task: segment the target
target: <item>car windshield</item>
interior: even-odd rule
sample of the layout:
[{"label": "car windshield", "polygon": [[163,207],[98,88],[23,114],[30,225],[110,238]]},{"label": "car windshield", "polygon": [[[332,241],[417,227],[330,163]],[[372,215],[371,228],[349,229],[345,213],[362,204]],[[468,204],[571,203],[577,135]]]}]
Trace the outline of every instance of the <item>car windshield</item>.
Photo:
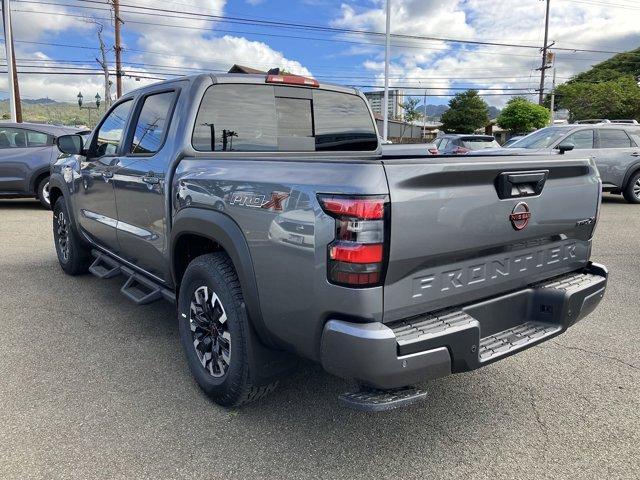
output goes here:
[{"label": "car windshield", "polygon": [[549,128],[544,128],[530,134],[510,145],[509,148],[524,148],[529,149],[548,148],[553,144],[567,132],[566,129],[554,127],[547,127]]},{"label": "car windshield", "polygon": [[478,150],[488,148],[493,148],[501,146],[494,139],[484,138],[463,138],[462,141],[464,147],[473,150]]}]

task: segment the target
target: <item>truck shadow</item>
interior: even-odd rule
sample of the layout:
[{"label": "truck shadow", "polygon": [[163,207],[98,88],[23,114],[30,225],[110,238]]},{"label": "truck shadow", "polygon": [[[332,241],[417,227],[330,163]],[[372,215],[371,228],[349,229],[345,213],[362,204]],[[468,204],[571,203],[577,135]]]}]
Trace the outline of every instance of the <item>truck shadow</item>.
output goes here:
[{"label": "truck shadow", "polygon": [[[375,414],[353,411],[339,406],[337,395],[353,388],[351,383],[325,373],[318,364],[302,360],[296,371],[271,394],[258,402],[236,409],[225,409],[211,402],[200,390],[189,374],[178,336],[175,306],[162,302],[138,308],[117,294],[120,282],[115,279],[104,281],[91,276],[65,277],[52,260],[49,266],[52,275],[40,277],[34,282],[45,291],[54,277],[63,304],[70,306],[58,311],[49,306],[48,312],[74,333],[67,337],[70,350],[81,351],[91,344],[94,358],[101,366],[101,380],[90,388],[74,392],[81,398],[96,394],[94,388],[100,391],[100,405],[128,405],[127,414],[141,419],[142,424],[157,421],[145,405],[150,403],[160,411],[173,412],[161,418],[165,430],[172,433],[167,439],[170,443],[191,444],[197,435],[200,454],[207,455],[208,444],[214,445],[224,429],[226,453],[240,452],[249,443],[272,463],[284,456],[323,468],[334,469],[337,462],[356,475],[377,465],[389,466],[402,461],[429,463],[429,456],[450,457],[455,463],[454,452],[477,450],[479,439],[490,439],[491,444],[516,432],[534,431],[532,436],[522,433],[519,439],[534,451],[543,447],[547,434],[536,420],[538,416],[526,374],[506,363],[477,371],[444,378],[424,385],[428,392],[427,400],[411,407]],[[125,413],[116,409],[101,421],[109,422]],[[71,388],[72,381],[58,378],[59,384]],[[83,292],[83,304],[74,303],[78,292]],[[72,373],[61,370],[57,373],[64,378]]]},{"label": "truck shadow", "polygon": [[0,210],[15,210],[19,209],[26,210],[43,211],[47,211],[37,200],[33,199],[0,199]]}]

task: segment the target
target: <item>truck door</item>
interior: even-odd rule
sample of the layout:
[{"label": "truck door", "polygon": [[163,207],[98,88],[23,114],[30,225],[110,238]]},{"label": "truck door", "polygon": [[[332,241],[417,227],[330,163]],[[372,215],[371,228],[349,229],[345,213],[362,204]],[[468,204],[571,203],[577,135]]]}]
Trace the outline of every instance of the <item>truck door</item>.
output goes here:
[{"label": "truck door", "polygon": [[169,189],[171,185],[165,185],[165,176],[171,160],[169,148],[163,148],[177,94],[176,90],[149,93],[139,100],[134,113],[125,154],[119,161],[118,170],[114,182],[118,221],[117,234],[123,258],[131,262],[162,280],[168,280],[169,273],[163,258],[166,241],[166,232],[165,189]]},{"label": "truck door", "polygon": [[76,196],[76,204],[77,208],[76,217],[83,231],[99,245],[103,246],[117,253],[119,249],[116,232],[117,222],[117,213],[113,183],[114,178],[118,169],[119,157],[121,153],[122,142],[133,100],[129,99],[120,103],[112,109],[99,126],[90,146],[87,156],[81,162],[80,171],[82,179],[81,191]]},{"label": "truck door", "polygon": [[31,153],[27,147],[25,130],[21,129],[6,127],[0,128],[0,192],[18,192],[22,193],[28,191],[27,178],[29,171],[29,155]]}]

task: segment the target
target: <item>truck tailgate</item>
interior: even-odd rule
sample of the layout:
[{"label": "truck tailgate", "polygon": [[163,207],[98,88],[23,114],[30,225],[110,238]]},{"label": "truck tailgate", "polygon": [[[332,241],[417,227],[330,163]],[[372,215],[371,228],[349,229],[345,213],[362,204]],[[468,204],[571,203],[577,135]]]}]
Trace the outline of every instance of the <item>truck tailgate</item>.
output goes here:
[{"label": "truck tailgate", "polygon": [[589,159],[567,159],[538,156],[477,156],[460,158],[437,157],[417,159],[403,158],[383,160],[391,199],[391,225],[388,268],[384,288],[384,321],[389,322],[499,294],[583,267],[588,261],[600,197],[600,179],[594,164]]}]

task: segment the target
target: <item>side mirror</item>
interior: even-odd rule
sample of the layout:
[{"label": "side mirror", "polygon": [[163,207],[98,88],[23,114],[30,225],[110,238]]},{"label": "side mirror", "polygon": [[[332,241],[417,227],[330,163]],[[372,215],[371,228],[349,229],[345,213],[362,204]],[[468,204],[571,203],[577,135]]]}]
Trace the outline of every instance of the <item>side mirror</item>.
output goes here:
[{"label": "side mirror", "polygon": [[66,154],[73,155],[82,155],[84,152],[83,144],[84,140],[82,136],[75,134],[69,135],[62,135],[56,138],[56,145],[61,152]]},{"label": "side mirror", "polygon": [[560,154],[564,154],[564,153],[572,150],[575,148],[575,144],[568,142],[563,142],[556,147]]}]

